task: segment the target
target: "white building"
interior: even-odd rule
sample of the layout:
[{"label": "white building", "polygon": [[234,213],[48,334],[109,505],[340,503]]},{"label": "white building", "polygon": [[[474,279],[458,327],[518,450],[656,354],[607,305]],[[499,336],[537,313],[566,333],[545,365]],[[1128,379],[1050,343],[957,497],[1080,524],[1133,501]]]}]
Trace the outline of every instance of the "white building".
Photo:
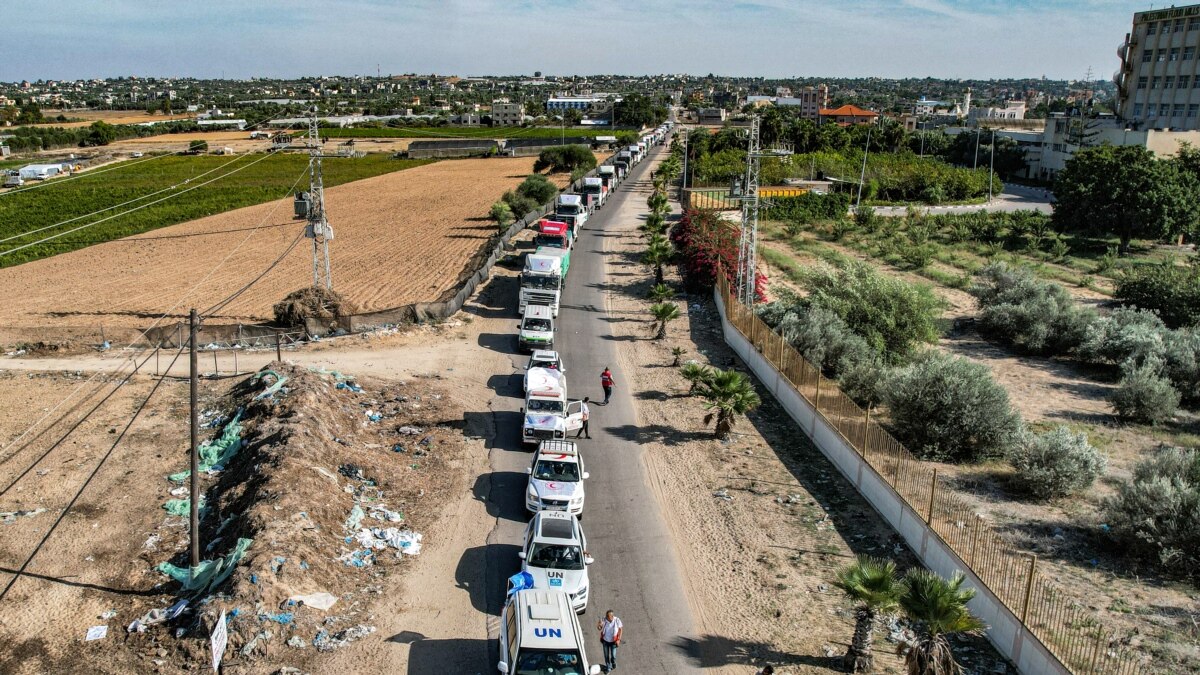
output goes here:
[{"label": "white building", "polygon": [[1183,130],[1200,129],[1200,30],[1200,5],[1134,13],[1131,31],[1118,49],[1122,67],[1113,77],[1118,87],[1118,116],[1124,120],[1149,128]]}]

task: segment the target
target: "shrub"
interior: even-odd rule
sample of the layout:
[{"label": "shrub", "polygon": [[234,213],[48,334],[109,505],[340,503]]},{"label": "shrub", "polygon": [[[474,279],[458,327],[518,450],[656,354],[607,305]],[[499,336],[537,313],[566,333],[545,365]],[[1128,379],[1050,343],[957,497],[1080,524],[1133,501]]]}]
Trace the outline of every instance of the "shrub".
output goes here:
[{"label": "shrub", "polygon": [[877,225],[877,221],[878,217],[873,208],[867,206],[856,209],[854,216],[855,223],[862,229],[873,233]]},{"label": "shrub", "polygon": [[539,174],[532,174],[525,179],[516,189],[517,195],[531,200],[539,206],[550,202],[558,193],[558,188],[548,179],[544,176]]},{"label": "shrub", "polygon": [[910,365],[891,371],[882,384],[882,400],[888,408],[896,437],[922,458],[956,461],[970,461],[1007,454],[1019,441],[1024,427],[1019,414],[1012,409],[1006,391],[994,381],[988,367],[928,349]]},{"label": "shrub", "polygon": [[690,210],[685,213],[672,231],[670,239],[681,256],[681,272],[686,287],[693,291],[708,291],[715,285],[718,268],[722,269],[731,283],[736,272],[740,231],[738,227],[720,218],[716,212],[708,210]]},{"label": "shrub", "polygon": [[936,341],[938,334],[936,322],[943,304],[928,286],[912,284],[896,278],[880,274],[867,264],[850,260],[838,267],[822,265],[805,274],[803,283],[810,293],[808,301],[811,306],[824,308],[835,314],[855,333],[863,338],[886,363],[901,363],[910,355],[918,344]]},{"label": "shrub", "polygon": [[522,196],[511,190],[505,192],[501,200],[504,204],[508,205],[515,217],[523,217],[539,208],[541,204],[530,198]]},{"label": "shrub", "polygon": [[1082,341],[1085,331],[1095,318],[1093,313],[1077,306],[1066,290],[1059,285],[1038,280],[1027,269],[1010,267],[1001,261],[987,265],[978,275],[977,281],[968,291],[975,297],[981,310],[978,319],[982,328],[993,333],[1000,340],[1034,353],[1051,354],[1064,354],[1077,347]]},{"label": "shrub", "polygon": [[1090,324],[1085,331],[1083,340],[1079,347],[1079,355],[1087,361],[1123,364],[1130,360],[1140,365],[1148,359],[1161,357],[1170,333],[1163,323],[1153,312],[1131,308],[1120,308]]},{"label": "shrub", "polygon": [[1194,449],[1165,448],[1134,466],[1132,479],[1119,484],[1117,495],[1104,503],[1104,514],[1113,534],[1122,545],[1122,549],[1135,555],[1155,561],[1168,573],[1194,577],[1200,570],[1200,452]]},{"label": "shrub", "polygon": [[846,216],[850,202],[850,195],[843,193],[831,193],[821,194],[809,192],[795,197],[776,197],[771,200],[772,204],[766,212],[767,218],[803,224],[821,220],[835,220]]},{"label": "shrub", "polygon": [[1019,484],[1022,490],[1037,498],[1063,497],[1080,492],[1090,487],[1104,471],[1107,465],[1107,459],[1088,443],[1086,434],[1073,432],[1065,426],[1059,426],[1051,431],[1041,434],[1027,433],[1010,456],[1011,463],[1018,472]]},{"label": "shrub", "polygon": [[1166,342],[1163,353],[1164,373],[1181,395],[1183,402],[1190,404],[1200,403],[1200,329],[1186,329],[1174,332]]},{"label": "shrub", "polygon": [[1158,265],[1146,266],[1127,272],[1117,281],[1114,296],[1124,304],[1154,310],[1167,326],[1177,328],[1200,323],[1200,265],[1184,267],[1171,263],[1164,263]]},{"label": "shrub", "polygon": [[1124,375],[1109,400],[1115,412],[1122,420],[1151,424],[1156,424],[1171,418],[1177,410],[1181,397],[1168,380],[1161,374],[1163,363],[1155,358],[1145,363],[1139,364],[1131,361],[1127,367],[1123,367]]},{"label": "shrub", "polygon": [[549,169],[550,172],[574,172],[581,170],[585,173],[596,166],[596,157],[586,145],[566,145],[547,148],[540,153],[534,165],[533,170],[539,172]]},{"label": "shrub", "polygon": [[512,223],[514,219],[511,207],[503,201],[499,201],[493,204],[489,212],[490,218],[495,221],[498,227],[502,229],[506,227]]}]

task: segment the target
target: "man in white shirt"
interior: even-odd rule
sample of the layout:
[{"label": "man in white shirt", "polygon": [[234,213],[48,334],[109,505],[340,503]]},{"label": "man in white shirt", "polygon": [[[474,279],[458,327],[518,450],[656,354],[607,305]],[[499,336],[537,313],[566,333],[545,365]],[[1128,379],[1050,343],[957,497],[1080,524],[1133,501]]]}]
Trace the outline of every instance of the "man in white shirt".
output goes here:
[{"label": "man in white shirt", "polygon": [[623,634],[623,625],[621,621],[612,610],[608,610],[602,620],[598,621],[597,626],[601,638],[605,663],[604,668],[605,673],[611,672],[617,668],[616,654]]},{"label": "man in white shirt", "polygon": [[581,434],[588,439],[590,439],[589,425],[590,409],[588,404],[590,400],[589,397],[585,397],[582,401],[581,414],[582,412],[582,425],[575,438],[580,438]]}]

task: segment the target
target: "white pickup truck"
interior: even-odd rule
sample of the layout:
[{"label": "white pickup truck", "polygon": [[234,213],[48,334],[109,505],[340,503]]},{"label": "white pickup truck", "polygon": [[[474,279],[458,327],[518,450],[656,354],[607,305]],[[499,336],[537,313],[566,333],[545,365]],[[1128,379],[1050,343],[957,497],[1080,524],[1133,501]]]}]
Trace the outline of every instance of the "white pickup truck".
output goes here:
[{"label": "white pickup truck", "polygon": [[543,368],[532,368],[527,372],[526,379],[527,389],[525,406],[522,410],[524,417],[522,427],[522,443],[534,445],[544,440],[564,440],[569,431],[577,431],[583,427],[582,401],[568,399],[565,375],[559,371]]}]

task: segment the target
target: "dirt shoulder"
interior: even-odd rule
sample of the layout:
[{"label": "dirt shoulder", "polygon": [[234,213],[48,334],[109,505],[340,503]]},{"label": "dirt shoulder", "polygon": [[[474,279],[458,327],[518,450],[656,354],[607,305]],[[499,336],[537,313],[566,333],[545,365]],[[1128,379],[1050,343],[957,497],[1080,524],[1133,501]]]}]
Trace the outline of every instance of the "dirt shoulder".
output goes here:
[{"label": "dirt shoulder", "polygon": [[[618,280],[609,295],[621,356],[637,405],[640,435],[647,450],[647,467],[685,567],[685,580],[696,605],[702,638],[687,646],[697,666],[720,673],[747,674],[770,662],[782,673],[836,671],[854,626],[851,607],[831,584],[835,571],[859,554],[887,555],[906,567],[916,563],[899,539],[828,463],[765,390],[759,389],[765,404],[739,423],[730,442],[714,441],[702,402],[687,395],[687,385],[672,365],[671,347],[685,348],[684,358],[724,367],[739,365],[721,337],[719,317],[709,296],[677,297],[685,316],[670,325],[667,340],[653,341],[645,293],[653,281],[650,271],[636,261],[644,245],[633,221],[607,239],[611,251],[609,277]],[[982,638],[954,645],[961,661],[983,672],[1004,672],[1007,666]],[[876,645],[879,666],[884,672],[902,669],[886,629]],[[679,287],[679,278],[671,271],[667,282]]]}]

